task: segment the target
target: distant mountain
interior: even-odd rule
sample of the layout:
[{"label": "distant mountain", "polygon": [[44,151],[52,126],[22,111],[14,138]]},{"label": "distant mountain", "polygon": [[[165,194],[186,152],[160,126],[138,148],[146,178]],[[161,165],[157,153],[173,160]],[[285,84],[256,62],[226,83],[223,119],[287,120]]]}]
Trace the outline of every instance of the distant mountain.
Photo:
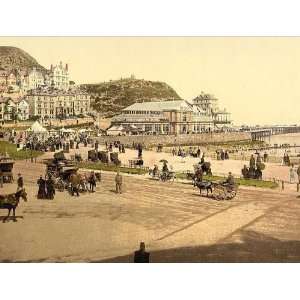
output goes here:
[{"label": "distant mountain", "polygon": [[164,82],[154,81],[148,81],[140,79],[131,78],[123,79],[106,82],[95,84],[85,84],[81,86],[92,95],[93,101],[92,105],[95,110],[102,113],[107,117],[110,117],[119,113],[124,108],[136,102],[157,101],[164,101],[181,99],[174,89]]},{"label": "distant mountain", "polygon": [[0,46],[0,69],[3,69],[7,71],[17,70],[22,71],[26,71],[31,69],[35,66],[37,70],[46,71],[46,69],[38,63],[36,59],[31,56],[23,50],[15,47],[5,46]]}]

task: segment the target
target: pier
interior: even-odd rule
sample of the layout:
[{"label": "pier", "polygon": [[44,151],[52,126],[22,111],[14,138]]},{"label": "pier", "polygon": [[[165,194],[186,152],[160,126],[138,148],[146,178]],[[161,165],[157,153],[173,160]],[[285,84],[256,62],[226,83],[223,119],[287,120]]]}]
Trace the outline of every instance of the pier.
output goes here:
[{"label": "pier", "polygon": [[290,133],[296,133],[300,132],[300,126],[276,126],[272,127],[268,127],[256,129],[250,131],[252,141],[263,141],[267,138],[269,138],[273,135],[287,134]]}]

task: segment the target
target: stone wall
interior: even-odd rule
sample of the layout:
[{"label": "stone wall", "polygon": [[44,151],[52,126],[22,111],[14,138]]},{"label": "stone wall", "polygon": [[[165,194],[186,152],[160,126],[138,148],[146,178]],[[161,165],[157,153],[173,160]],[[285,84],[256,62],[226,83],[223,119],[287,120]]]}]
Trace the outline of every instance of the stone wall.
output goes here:
[{"label": "stone wall", "polygon": [[[51,125],[55,127],[65,127],[79,125],[85,126],[86,125],[93,124],[95,120],[91,117],[84,117],[86,118],[68,119],[63,120],[55,119],[50,119],[52,120],[41,124],[44,126],[49,126],[50,124],[51,121]],[[12,129],[16,127],[20,128],[24,127],[25,129],[31,126],[34,122],[35,121],[31,121],[27,120],[29,121],[25,121],[14,123],[6,123],[1,126],[1,128],[7,128]]]},{"label": "stone wall", "polygon": [[185,134],[175,136],[173,135],[163,135],[151,136],[147,135],[129,136],[102,136],[96,139],[101,143],[116,141],[119,141],[124,144],[131,146],[133,142],[137,143],[141,143],[148,147],[154,146],[158,144],[163,144],[164,146],[195,145],[224,142],[235,141],[251,140],[251,134],[246,132],[229,132],[225,133],[213,133],[191,134]]}]

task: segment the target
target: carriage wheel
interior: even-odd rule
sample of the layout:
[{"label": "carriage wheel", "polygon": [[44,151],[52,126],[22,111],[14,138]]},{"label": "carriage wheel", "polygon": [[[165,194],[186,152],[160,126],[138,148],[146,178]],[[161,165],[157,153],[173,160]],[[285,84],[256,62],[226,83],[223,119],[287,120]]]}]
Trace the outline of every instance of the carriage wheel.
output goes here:
[{"label": "carriage wheel", "polygon": [[213,198],[215,198],[217,200],[225,200],[226,198],[226,190],[222,187],[219,186],[217,187],[213,190]]}]

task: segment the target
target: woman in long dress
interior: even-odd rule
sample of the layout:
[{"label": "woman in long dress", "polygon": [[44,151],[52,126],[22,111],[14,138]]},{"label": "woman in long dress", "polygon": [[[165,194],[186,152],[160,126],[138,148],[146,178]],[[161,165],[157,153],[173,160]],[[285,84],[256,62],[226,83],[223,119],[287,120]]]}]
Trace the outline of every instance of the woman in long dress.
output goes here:
[{"label": "woman in long dress", "polygon": [[37,198],[40,199],[45,199],[46,197],[46,183],[42,176],[42,174],[37,182],[38,186],[39,186],[38,191],[38,193]]},{"label": "woman in long dress", "polygon": [[295,181],[295,173],[293,165],[292,165],[289,171],[290,175],[290,183],[294,183]]}]

